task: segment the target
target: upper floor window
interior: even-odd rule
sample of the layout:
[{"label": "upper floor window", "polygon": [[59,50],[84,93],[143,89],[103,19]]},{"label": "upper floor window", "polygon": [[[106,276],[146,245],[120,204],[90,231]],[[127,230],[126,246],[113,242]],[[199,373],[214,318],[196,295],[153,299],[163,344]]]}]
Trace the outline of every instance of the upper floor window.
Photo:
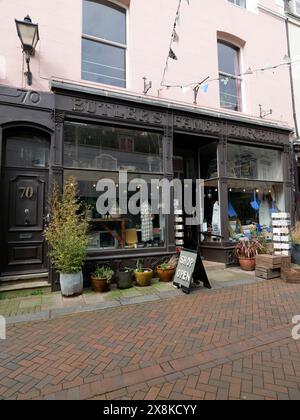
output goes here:
[{"label": "upper floor window", "polygon": [[241,7],[246,8],[246,0],[227,0],[230,2]]},{"label": "upper floor window", "polygon": [[224,108],[236,111],[241,111],[241,87],[240,66],[239,62],[240,56],[240,49],[222,41],[218,41],[218,50],[219,70],[219,74],[220,82],[219,80],[220,92],[220,104],[222,108]]},{"label": "upper floor window", "polygon": [[126,51],[127,47],[126,20],[126,10],[123,8],[111,2],[104,0],[83,0],[83,24],[82,47],[82,79],[121,87],[126,87]]}]

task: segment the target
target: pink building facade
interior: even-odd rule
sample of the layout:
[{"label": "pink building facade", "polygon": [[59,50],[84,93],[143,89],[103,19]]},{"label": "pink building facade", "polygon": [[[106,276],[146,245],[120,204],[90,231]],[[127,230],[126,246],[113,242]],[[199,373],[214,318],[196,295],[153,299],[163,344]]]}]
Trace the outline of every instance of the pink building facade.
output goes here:
[{"label": "pink building facade", "polygon": [[[147,265],[175,252],[177,247],[198,248],[205,258],[230,264],[234,262],[233,246],[240,237],[264,235],[267,240],[271,240],[270,210],[292,211],[292,183],[290,143],[294,128],[292,95],[284,9],[284,2],[276,0],[217,0],[210,2],[202,0],[125,0],[121,1],[91,0],[40,1],[36,0],[0,0],[2,44],[0,48],[0,87],[1,185],[7,201],[2,205],[1,270],[2,281],[26,275],[48,276],[54,289],[58,288],[57,278],[49,266],[47,248],[42,235],[47,208],[48,187],[54,179],[61,185],[70,175],[78,179],[81,198],[91,205],[91,235],[86,275],[100,261],[123,266],[141,257]],[[114,219],[109,216],[104,221],[95,210],[97,181],[105,176],[117,181],[120,170],[127,170],[130,177],[137,176],[150,183],[150,179],[205,179],[201,196],[205,208],[199,226],[186,226],[184,212],[174,204],[171,215],[157,214],[150,220],[151,234],[146,236],[140,216],[122,215]],[[15,19],[22,20],[27,14],[38,25],[39,41],[30,57],[31,85],[27,74],[25,56],[16,30]],[[255,200],[259,203],[259,210],[250,205]]]}]

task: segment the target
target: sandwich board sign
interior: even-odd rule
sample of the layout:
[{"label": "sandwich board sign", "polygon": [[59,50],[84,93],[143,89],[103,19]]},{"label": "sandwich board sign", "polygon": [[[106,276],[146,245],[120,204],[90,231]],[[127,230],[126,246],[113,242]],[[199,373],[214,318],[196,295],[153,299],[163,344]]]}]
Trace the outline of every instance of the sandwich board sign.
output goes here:
[{"label": "sandwich board sign", "polygon": [[201,258],[197,251],[183,249],[180,254],[178,263],[176,271],[173,282],[173,285],[178,288],[181,288],[184,293],[190,293],[192,281],[195,283],[203,282],[205,287],[210,289],[211,287]]}]

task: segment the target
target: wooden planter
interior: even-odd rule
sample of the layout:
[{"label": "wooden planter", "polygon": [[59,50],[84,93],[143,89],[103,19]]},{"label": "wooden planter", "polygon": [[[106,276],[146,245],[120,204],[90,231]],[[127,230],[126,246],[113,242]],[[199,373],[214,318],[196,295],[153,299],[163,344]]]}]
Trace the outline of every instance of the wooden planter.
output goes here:
[{"label": "wooden planter", "polygon": [[174,268],[167,269],[163,270],[158,267],[157,269],[157,273],[159,278],[161,282],[171,282],[173,279],[176,269]]},{"label": "wooden planter", "polygon": [[135,279],[136,281],[138,286],[142,287],[146,287],[151,285],[151,281],[153,276],[153,271],[150,269],[147,270],[149,271],[139,272],[134,271]]},{"label": "wooden planter", "polygon": [[291,269],[285,272],[286,282],[292,284],[300,284],[300,269]]},{"label": "wooden planter", "polygon": [[239,258],[239,263],[241,267],[244,271],[253,271],[255,270],[256,262],[255,258],[251,259],[243,258]]},{"label": "wooden planter", "polygon": [[91,277],[91,282],[92,290],[97,293],[104,293],[109,291],[109,286],[106,278],[103,278]]}]

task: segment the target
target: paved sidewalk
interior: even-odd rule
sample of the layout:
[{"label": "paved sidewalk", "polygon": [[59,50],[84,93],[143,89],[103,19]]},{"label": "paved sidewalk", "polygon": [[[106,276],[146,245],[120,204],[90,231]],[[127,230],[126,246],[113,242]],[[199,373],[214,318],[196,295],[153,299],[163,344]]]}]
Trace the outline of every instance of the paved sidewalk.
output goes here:
[{"label": "paved sidewalk", "polygon": [[268,281],[195,293],[174,298],[72,315],[42,322],[35,322],[8,326],[8,339],[0,342],[0,397],[6,399],[159,399],[179,400],[186,399],[300,399],[300,342],[292,339],[292,318],[300,312],[300,285],[287,285],[280,280]]},{"label": "paved sidewalk", "polygon": [[[106,294],[94,293],[90,290],[85,290],[82,296],[74,298],[63,298],[60,292],[56,293],[50,293],[7,299],[1,299],[0,293],[0,315],[5,316],[9,324],[19,322],[50,319],[69,314],[121,306],[171,298],[171,297],[182,296],[182,292],[175,289],[171,283],[160,283],[157,279],[153,279],[151,286],[144,288],[136,287],[126,290],[117,290],[115,284],[111,286],[112,290]],[[253,284],[262,280],[256,279],[253,272],[244,272],[236,266],[236,268],[224,269],[223,264],[205,262],[207,273],[213,289],[245,284]],[[201,291],[204,288],[201,286],[196,288]]]}]

